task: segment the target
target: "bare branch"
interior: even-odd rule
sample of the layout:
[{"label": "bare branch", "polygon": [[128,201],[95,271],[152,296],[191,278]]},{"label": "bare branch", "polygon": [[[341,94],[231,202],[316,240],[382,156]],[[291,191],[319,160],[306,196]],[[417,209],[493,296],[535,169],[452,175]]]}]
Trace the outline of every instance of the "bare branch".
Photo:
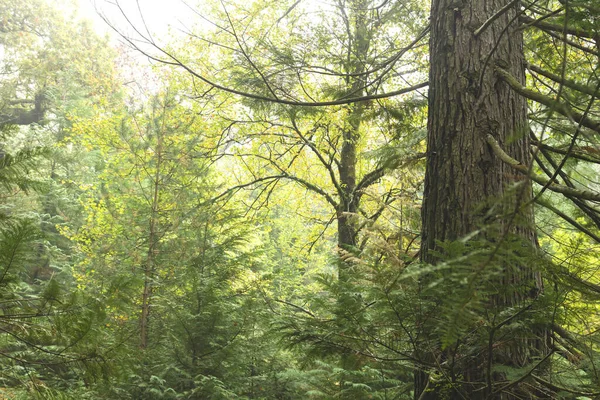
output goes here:
[{"label": "bare branch", "polygon": [[579,231],[583,232],[595,241],[600,244],[600,237],[589,230],[561,211],[547,202],[537,198],[536,203],[551,211],[563,219]]},{"label": "bare branch", "polygon": [[409,164],[425,158],[426,154],[424,153],[417,153],[417,154],[406,159],[399,159],[395,162],[390,165],[385,165],[378,168],[366,174],[362,179],[356,186],[356,193],[360,192],[368,187],[374,183],[379,179],[384,176],[385,172],[392,169],[400,168]]},{"label": "bare branch", "polygon": [[477,37],[478,36],[489,26],[498,18],[501,16],[511,8],[514,7],[518,0],[512,0],[506,5],[484,22],[484,24],[477,29],[473,34]]},{"label": "bare branch", "polygon": [[[131,47],[151,60],[167,65],[179,67],[206,84],[222,91],[244,97],[262,101],[285,105],[309,107],[318,107],[350,104],[358,102],[392,97],[408,93],[428,86],[428,82],[424,82],[405,88],[390,92],[346,98],[328,101],[300,101],[280,99],[240,90],[220,84],[198,72],[196,70],[173,54],[146,37],[136,28],[132,21],[128,18],[123,10],[119,7],[123,15],[127,22],[142,39],[143,43],[150,45],[166,58],[160,58],[141,48],[133,38],[127,36],[123,33],[105,17],[101,16],[111,29],[125,41]],[[418,38],[420,41],[424,35],[424,32]]]},{"label": "bare branch", "polygon": [[573,158],[593,163],[600,164],[600,155],[596,149],[587,147],[579,147],[574,149],[570,152],[567,150],[561,149],[547,145],[535,140],[531,140],[532,145],[536,146],[538,148],[552,152],[558,154],[567,155],[571,158]]}]

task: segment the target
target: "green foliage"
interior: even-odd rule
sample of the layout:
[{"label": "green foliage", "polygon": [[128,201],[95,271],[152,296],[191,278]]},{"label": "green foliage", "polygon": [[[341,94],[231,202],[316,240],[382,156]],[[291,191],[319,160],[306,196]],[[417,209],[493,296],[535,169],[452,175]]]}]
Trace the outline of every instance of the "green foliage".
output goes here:
[{"label": "green foliage", "polygon": [[[593,398],[598,391],[600,281],[597,276],[599,223],[597,203],[570,198],[568,203],[545,188],[537,214],[540,249],[521,239],[518,219],[508,227],[496,223],[519,186],[507,189],[506,199],[492,199],[477,210],[485,223],[469,236],[437,244],[434,265],[418,262],[423,169],[419,161],[425,155],[426,95],[416,94],[323,108],[284,105],[227,96],[176,70],[156,70],[152,89],[125,105],[115,69],[115,51],[85,23],[72,22],[46,2],[6,0],[0,4],[0,38],[3,79],[0,83],[0,187],[0,397],[20,399],[413,399],[414,369],[428,372],[435,393],[451,397],[475,366],[498,389],[522,382],[556,398]],[[193,70],[246,93],[293,101],[321,101],[379,93],[426,78],[426,45],[403,50],[426,25],[426,10],[422,3],[356,1],[314,5],[291,1],[271,2],[225,2],[210,10],[215,25],[194,27],[194,37],[164,46]],[[556,110],[531,102],[532,135],[547,139],[535,154],[544,161],[531,169],[548,175],[561,184],[596,192],[597,148],[592,132],[573,127],[573,116],[558,116]],[[528,59],[556,75],[569,75],[565,84],[532,69],[528,86],[598,118],[597,103],[587,90],[597,85],[597,56],[584,50],[592,41],[579,39],[564,56],[557,53],[560,34],[549,37],[545,31],[526,30]],[[541,20],[598,35],[594,1],[574,0]],[[334,225],[345,219],[356,233],[353,243],[339,243]],[[33,117],[18,127],[5,122],[19,114]],[[551,341],[551,355],[536,351],[541,340]],[[528,354],[515,353],[523,341],[532,344]],[[530,4],[527,11],[540,18],[541,8]]]},{"label": "green foliage", "polygon": [[5,153],[0,159],[0,184],[6,192],[10,191],[15,187],[27,193],[31,189],[40,191],[43,187],[41,182],[30,177],[29,173],[39,161],[40,156],[48,154],[48,149],[41,148],[35,149],[24,149],[19,151],[13,155]]}]

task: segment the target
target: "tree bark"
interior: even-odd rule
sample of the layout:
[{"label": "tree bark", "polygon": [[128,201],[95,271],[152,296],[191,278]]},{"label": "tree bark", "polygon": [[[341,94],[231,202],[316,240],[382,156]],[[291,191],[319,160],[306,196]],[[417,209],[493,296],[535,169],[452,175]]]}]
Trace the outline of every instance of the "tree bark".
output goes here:
[{"label": "tree bark", "polygon": [[[338,234],[338,246],[340,258],[338,262],[338,279],[343,284],[353,284],[357,279],[353,274],[350,264],[343,260],[344,253],[356,251],[358,231],[356,217],[359,207],[360,197],[356,191],[357,185],[357,145],[361,137],[360,130],[364,115],[364,101],[348,105],[347,118],[342,128],[342,142],[338,167],[340,187],[339,193],[339,204],[336,211]],[[368,7],[368,0],[351,1],[347,11],[344,4],[339,3],[340,13],[344,16],[348,38],[347,51],[347,59],[345,64],[346,80],[346,89],[354,96],[362,97],[365,93],[365,82],[366,78],[361,75],[365,72],[370,44],[370,35],[368,31],[369,20],[365,11]],[[360,301],[357,297],[350,295],[343,287],[338,298],[338,311],[341,317],[340,322],[342,327],[348,323],[347,316],[355,312],[362,306]],[[344,370],[358,370],[362,364],[361,359],[351,352],[347,352],[342,355],[341,366]],[[341,390],[348,389],[346,382],[352,382],[352,377],[342,374],[340,385]],[[340,397],[345,400],[348,395],[344,394]]]},{"label": "tree bark", "polygon": [[[421,262],[433,264],[439,261],[432,252],[440,241],[453,241],[470,234],[489,222],[490,206],[498,202],[502,203],[494,221],[497,232],[517,234],[532,247],[536,246],[532,207],[523,207],[531,197],[531,182],[516,174],[495,155],[486,141],[486,135],[491,135],[511,157],[526,165],[530,163],[526,99],[516,93],[494,73],[496,64],[506,69],[524,85],[525,80],[522,36],[517,26],[517,14],[520,9],[520,2],[516,2],[495,19],[480,32],[474,32],[506,5],[508,0],[433,0],[431,12],[430,61],[427,162],[422,211],[422,227]],[[499,387],[493,382],[486,382],[485,369],[488,352],[482,351],[462,363],[461,382],[453,385],[452,396],[458,398],[512,398],[504,394],[494,392]],[[503,359],[508,365],[523,366],[546,351],[539,342],[515,341],[511,345],[510,360]],[[541,291],[541,278],[529,266],[522,268],[507,268],[498,285],[525,281]],[[440,399],[440,393],[431,383],[424,393],[429,380],[428,372],[421,369],[415,373],[415,399]],[[516,291],[488,301],[497,305],[509,307],[520,304],[528,295]],[[522,186],[510,195],[507,188],[518,183]],[[431,361],[437,356],[420,354]],[[519,225],[515,224],[515,214],[518,214]],[[504,378],[495,376],[500,381]]]},{"label": "tree bark", "polygon": [[[357,157],[357,145],[360,138],[360,131],[364,110],[364,102],[358,102],[348,106],[348,117],[342,132],[342,144],[340,152],[339,171],[339,177],[341,189],[339,205],[337,212],[338,236],[338,248],[350,251],[356,246],[357,232],[356,224],[352,217],[357,213],[359,204],[359,197],[356,191],[357,179],[356,175]],[[348,34],[348,58],[345,70],[349,75],[346,79],[347,90],[354,96],[362,97],[365,93],[365,78],[361,76],[365,70],[370,44],[370,34],[367,29],[369,20],[366,13],[368,1],[359,0],[351,3],[352,11],[350,15],[351,21],[346,14],[346,10],[341,8],[342,14],[346,16],[346,27]],[[343,265],[340,265],[339,279],[346,279]]]}]

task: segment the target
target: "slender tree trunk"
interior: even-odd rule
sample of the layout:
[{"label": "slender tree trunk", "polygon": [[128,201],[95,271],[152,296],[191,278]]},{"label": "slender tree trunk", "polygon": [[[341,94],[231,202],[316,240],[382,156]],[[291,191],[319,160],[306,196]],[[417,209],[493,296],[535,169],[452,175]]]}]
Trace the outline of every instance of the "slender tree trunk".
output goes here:
[{"label": "slender tree trunk", "polygon": [[[355,119],[355,122],[349,121],[348,126],[343,133],[343,141],[340,153],[339,176],[342,189],[338,210],[336,210],[337,215],[338,235],[338,248],[348,251],[352,251],[356,245],[357,235],[356,222],[354,216],[358,210],[358,203],[355,192],[356,186],[356,167],[357,161],[356,146],[359,139],[360,120],[362,113],[362,107],[359,105],[354,105],[349,112],[349,120]],[[340,279],[345,279],[343,266],[339,274]]]},{"label": "slender tree trunk", "polygon": [[[494,74],[495,65],[506,68],[523,83],[525,79],[523,63],[523,41],[516,20],[520,5],[518,1],[477,34],[476,30],[508,4],[508,0],[433,0],[431,10],[430,75],[427,164],[422,212],[423,233],[420,259],[428,264],[438,261],[431,252],[439,241],[455,240],[477,230],[489,216],[489,206],[493,200],[501,200],[504,205],[497,213],[497,232],[514,232],[532,246],[536,245],[532,207],[521,207],[531,196],[531,183],[517,176],[496,157],[486,141],[486,135],[491,134],[509,155],[525,164],[530,162],[526,100],[514,92]],[[453,394],[458,398],[480,399],[489,398],[512,398],[501,394],[492,394],[498,386],[486,381],[487,352],[483,351],[464,363],[461,380]],[[513,343],[501,362],[514,366],[524,365],[532,361],[532,356],[545,352],[541,345],[526,340]],[[516,283],[527,281],[541,291],[541,278],[528,267],[507,269],[497,284]],[[431,385],[423,392],[429,381],[428,372],[420,370],[415,373],[415,399],[440,399],[440,393]],[[507,307],[519,304],[527,295],[516,292],[488,301]],[[523,186],[512,195],[507,196],[507,187],[518,182]],[[518,209],[519,226],[515,225],[515,214]],[[430,353],[429,360],[433,362],[434,357]]]},{"label": "slender tree trunk", "polygon": [[[364,111],[364,104],[360,102],[348,105],[347,118],[342,129],[342,142],[338,167],[340,188],[339,197],[339,205],[337,209],[338,247],[341,253],[355,251],[358,233],[356,217],[359,205],[359,197],[356,192],[357,180],[357,146],[360,139],[360,132]],[[345,70],[348,75],[346,79],[346,88],[354,96],[364,96],[365,77],[361,75],[365,72],[370,43],[367,14],[368,0],[350,1],[349,8],[340,1],[339,9],[344,18],[348,37],[346,66]],[[341,318],[342,326],[347,325],[347,315],[357,311],[361,307],[360,300],[342,290],[338,298],[338,305]],[[343,283],[351,284],[356,280],[352,275],[351,265],[341,259],[338,262],[338,279]],[[346,370],[354,370],[360,368],[362,361],[352,353],[344,353],[341,360],[341,367]],[[340,390],[347,389],[345,382],[353,379],[342,374]]]},{"label": "slender tree trunk", "polygon": [[152,199],[149,222],[148,247],[148,251],[144,268],[144,286],[142,296],[142,307],[140,321],[140,346],[143,350],[148,346],[149,332],[149,321],[150,309],[153,293],[153,289],[156,272],[156,256],[158,252],[158,224],[160,197],[160,173],[162,165],[162,152],[163,148],[162,135],[160,128],[157,132],[156,157],[156,168],[153,179],[153,184]]},{"label": "slender tree trunk", "polygon": [[[358,234],[353,216],[358,210],[358,197],[355,191],[357,182],[356,174],[357,158],[357,145],[360,138],[360,130],[364,112],[364,104],[360,102],[348,106],[348,116],[342,132],[342,144],[340,152],[339,171],[339,178],[342,191],[337,212],[338,236],[338,247],[344,250],[351,250],[355,247]],[[348,74],[346,81],[347,88],[353,95],[359,97],[364,95],[365,77],[360,75],[365,72],[370,43],[370,39],[368,31],[368,17],[366,11],[369,3],[365,0],[351,1],[351,15],[346,15],[345,5],[340,5],[340,11],[345,16],[348,39],[346,70]],[[339,272],[340,279],[346,279],[343,265]]]}]

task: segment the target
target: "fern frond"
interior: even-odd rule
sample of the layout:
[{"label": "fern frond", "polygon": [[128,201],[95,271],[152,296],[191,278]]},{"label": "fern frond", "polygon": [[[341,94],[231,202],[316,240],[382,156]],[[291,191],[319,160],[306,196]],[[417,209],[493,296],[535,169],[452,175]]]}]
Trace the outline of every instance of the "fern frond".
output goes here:
[{"label": "fern frond", "polygon": [[16,187],[25,192],[32,190],[40,190],[43,186],[42,182],[33,179],[29,176],[31,171],[36,168],[36,164],[41,156],[45,156],[49,154],[49,149],[45,148],[34,148],[30,149],[23,149],[13,155],[5,153],[0,156],[0,185],[7,191],[11,191]]}]

